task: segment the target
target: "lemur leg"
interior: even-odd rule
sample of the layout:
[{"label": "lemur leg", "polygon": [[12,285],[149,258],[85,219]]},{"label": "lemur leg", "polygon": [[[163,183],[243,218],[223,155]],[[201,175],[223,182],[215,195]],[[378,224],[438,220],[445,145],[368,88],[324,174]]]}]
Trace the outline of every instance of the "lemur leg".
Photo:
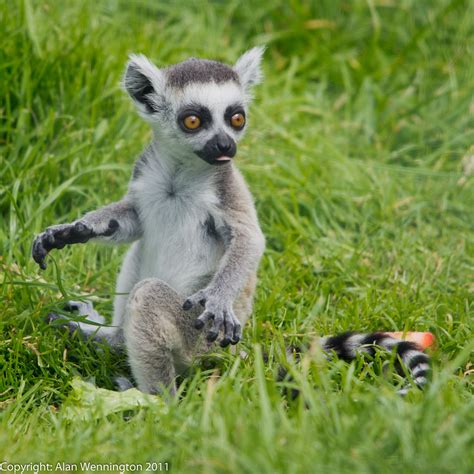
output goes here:
[{"label": "lemur leg", "polygon": [[201,311],[184,311],[182,307],[184,298],[180,297],[177,292],[161,280],[153,278],[144,280],[137,284],[130,295],[127,317],[124,322],[124,336],[130,364],[134,378],[140,390],[149,393],[159,393],[166,389],[172,394],[176,393],[175,376],[191,365],[193,356],[204,352],[209,346],[194,326],[194,322]]}]

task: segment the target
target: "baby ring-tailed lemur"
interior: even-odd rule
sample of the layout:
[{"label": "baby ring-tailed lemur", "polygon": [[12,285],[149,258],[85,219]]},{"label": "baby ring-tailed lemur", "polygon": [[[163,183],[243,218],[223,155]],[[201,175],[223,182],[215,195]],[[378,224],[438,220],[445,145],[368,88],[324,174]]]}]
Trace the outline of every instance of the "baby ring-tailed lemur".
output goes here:
[{"label": "baby ring-tailed lemur", "polygon": [[[134,242],[125,257],[117,282],[112,326],[97,326],[105,320],[88,304],[71,302],[70,306],[77,309],[95,324],[70,322],[77,328],[114,346],[125,346],[134,379],[142,391],[154,393],[167,389],[175,393],[175,375],[187,367],[195,355],[205,352],[220,336],[220,346],[225,347],[240,341],[242,328],[250,314],[256,282],[256,272],[265,244],[250,192],[233,162],[238,142],[244,133],[252,86],[261,80],[260,64],[264,48],[256,47],[242,55],[233,67],[213,61],[192,58],[170,67],[159,69],[142,55],[132,56],[127,66],[123,83],[142,117],[151,124],[154,134],[152,142],[136,162],[127,194],[122,200],[89,213],[74,223],[51,226],[36,238],[33,247],[33,257],[42,269],[46,268],[45,258],[50,250],[95,239],[114,243]],[[370,342],[370,335],[328,340],[324,347],[342,355],[355,356],[356,346]],[[391,338],[376,337],[376,342],[392,348]],[[413,357],[422,357],[409,348]]]}]

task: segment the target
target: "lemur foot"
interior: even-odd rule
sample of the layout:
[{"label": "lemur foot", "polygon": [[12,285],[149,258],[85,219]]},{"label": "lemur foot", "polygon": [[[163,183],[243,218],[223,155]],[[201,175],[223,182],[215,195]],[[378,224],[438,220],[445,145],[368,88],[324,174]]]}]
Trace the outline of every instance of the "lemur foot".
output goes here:
[{"label": "lemur foot", "polygon": [[188,298],[183,305],[183,310],[189,310],[198,303],[205,308],[204,312],[197,318],[194,325],[196,329],[202,329],[208,321],[211,322],[211,327],[207,334],[207,341],[214,342],[217,338],[222,328],[224,333],[220,343],[221,347],[225,347],[231,344],[237,344],[241,337],[241,324],[234,314],[232,307],[232,302],[225,301],[210,289],[205,289],[199,291]]},{"label": "lemur foot", "polygon": [[[104,324],[105,322],[104,318],[93,308],[93,304],[89,301],[85,302],[77,301],[69,301],[64,305],[64,310],[71,313],[76,312],[78,316],[87,316],[87,320],[93,323],[100,324]],[[65,322],[60,326],[67,328],[71,334],[72,333],[79,329],[86,337],[97,331],[98,326],[89,324],[87,322],[77,321],[70,319],[66,316],[55,313],[49,313],[47,316],[47,322],[51,323],[58,320],[62,320]]]},{"label": "lemur foot", "polygon": [[49,324],[55,323],[57,321],[61,321],[61,323],[57,325],[61,328],[65,328],[68,329],[69,333],[72,334],[77,330],[78,330],[79,326],[77,322],[73,321],[64,321],[67,317],[61,314],[51,312],[47,314],[46,318],[46,322]]},{"label": "lemur foot", "polygon": [[108,225],[108,229],[100,234],[94,231],[93,227],[81,220],[71,224],[62,224],[49,227],[43,232],[37,236],[33,243],[32,254],[33,258],[39,265],[42,270],[46,269],[46,264],[45,259],[48,253],[53,249],[61,249],[69,244],[84,243],[99,235],[104,236],[110,236],[115,232],[119,225],[117,221],[112,219]]},{"label": "lemur foot", "polygon": [[117,376],[115,377],[114,378],[114,385],[117,390],[117,391],[122,392],[126,391],[130,389],[134,388],[134,386],[132,382],[127,377],[121,376]]},{"label": "lemur foot", "polygon": [[105,318],[98,313],[93,307],[92,303],[88,301],[84,302],[78,301],[70,301],[64,306],[65,311],[76,312],[77,320],[61,314],[53,313],[49,313],[46,320],[50,323],[58,320],[62,320],[58,325],[68,329],[71,334],[77,332],[80,336],[86,340],[92,339],[96,343],[105,344],[119,354],[123,349],[123,334],[120,327],[106,324]]}]

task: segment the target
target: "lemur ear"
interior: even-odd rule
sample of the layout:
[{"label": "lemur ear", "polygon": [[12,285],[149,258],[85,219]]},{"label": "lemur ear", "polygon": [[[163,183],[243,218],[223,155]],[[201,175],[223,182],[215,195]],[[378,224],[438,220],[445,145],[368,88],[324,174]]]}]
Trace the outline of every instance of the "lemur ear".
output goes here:
[{"label": "lemur ear", "polygon": [[146,115],[153,114],[159,110],[159,98],[163,89],[164,79],[163,74],[148,58],[143,55],[130,55],[130,59],[127,65],[123,80],[123,85],[125,89],[136,104],[140,112]]},{"label": "lemur ear", "polygon": [[242,84],[245,89],[248,89],[255,84],[259,83],[263,78],[261,67],[261,63],[265,48],[264,46],[259,46],[251,49],[246,52],[239,58],[234,66],[234,69],[237,73]]}]

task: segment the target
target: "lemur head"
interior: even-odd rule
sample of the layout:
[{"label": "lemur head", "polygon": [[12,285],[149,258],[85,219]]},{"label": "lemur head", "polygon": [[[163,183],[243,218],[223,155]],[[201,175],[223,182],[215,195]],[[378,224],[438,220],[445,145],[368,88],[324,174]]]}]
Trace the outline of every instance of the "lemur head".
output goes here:
[{"label": "lemur head", "polygon": [[160,143],[174,151],[176,156],[187,157],[194,154],[211,165],[226,164],[236,155],[237,143],[245,131],[247,108],[250,101],[252,86],[260,81],[262,77],[260,67],[264,47],[256,47],[243,54],[233,66],[214,61],[192,58],[167,68],[159,69],[143,55],[132,55],[126,69],[124,80],[124,87],[133,100],[141,116],[150,122]]}]

